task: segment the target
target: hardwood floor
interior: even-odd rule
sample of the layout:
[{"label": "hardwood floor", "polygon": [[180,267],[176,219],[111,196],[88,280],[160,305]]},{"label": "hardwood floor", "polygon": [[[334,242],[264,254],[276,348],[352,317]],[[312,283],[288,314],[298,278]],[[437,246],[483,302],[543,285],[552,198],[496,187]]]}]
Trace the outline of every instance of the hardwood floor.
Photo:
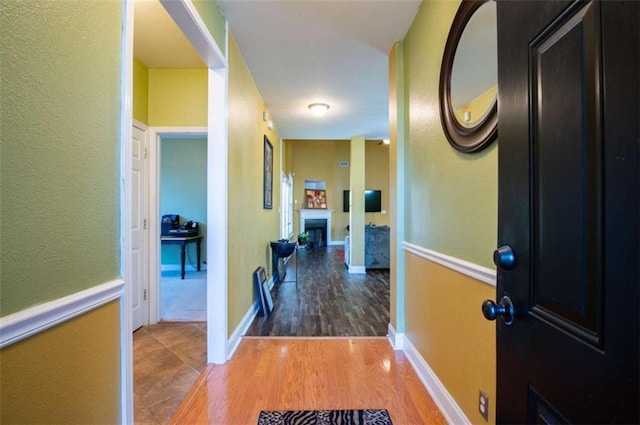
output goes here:
[{"label": "hardwood floor", "polygon": [[[272,291],[274,302],[274,311],[266,318],[257,316],[244,336],[386,336],[389,319],[389,270],[370,270],[365,274],[349,274],[339,253],[340,248],[330,247],[307,250],[298,250],[298,257],[292,256],[287,267],[287,274],[282,284],[276,285]],[[298,292],[294,281],[296,275],[295,261],[298,261]]]},{"label": "hardwood floor", "polygon": [[401,425],[426,424],[435,425],[447,423],[402,352],[394,352],[386,338],[262,338],[244,338],[231,360],[223,365],[208,365],[171,420],[170,424],[256,425],[260,410],[318,410],[341,409],[387,409],[394,424]]}]

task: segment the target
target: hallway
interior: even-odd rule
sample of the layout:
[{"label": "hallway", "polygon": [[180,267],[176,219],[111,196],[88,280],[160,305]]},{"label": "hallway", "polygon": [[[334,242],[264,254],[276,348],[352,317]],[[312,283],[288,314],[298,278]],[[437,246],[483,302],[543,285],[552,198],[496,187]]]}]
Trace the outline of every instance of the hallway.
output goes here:
[{"label": "hallway", "polygon": [[[274,310],[268,318],[257,315],[245,336],[259,337],[264,336],[325,337],[329,336],[382,337],[386,336],[389,319],[389,270],[371,270],[365,275],[349,275],[344,265],[340,248],[323,248],[311,250],[300,250],[298,260],[299,292],[295,291],[296,255],[288,263],[285,282],[273,288]],[[153,425],[166,424],[203,371],[206,373],[206,322],[161,322],[154,325],[143,327],[134,333],[134,381],[135,423]],[[382,343],[371,356],[378,356],[381,349],[386,355],[393,353],[386,338],[372,339],[374,345]],[[353,347],[354,341],[367,345],[359,339],[341,339],[338,341],[351,341],[348,347]],[[264,346],[259,342],[248,342],[246,338],[241,344]],[[343,356],[349,356],[353,348],[349,349]]]},{"label": "hallway", "polygon": [[[348,274],[343,261],[343,248],[329,247],[308,250],[300,248],[297,259],[293,254],[287,266],[287,273],[282,284],[275,285],[271,292],[274,303],[274,310],[266,319],[258,314],[244,336],[386,336],[389,319],[389,270],[370,270],[365,274]],[[296,261],[298,261],[298,291],[296,291]]]}]

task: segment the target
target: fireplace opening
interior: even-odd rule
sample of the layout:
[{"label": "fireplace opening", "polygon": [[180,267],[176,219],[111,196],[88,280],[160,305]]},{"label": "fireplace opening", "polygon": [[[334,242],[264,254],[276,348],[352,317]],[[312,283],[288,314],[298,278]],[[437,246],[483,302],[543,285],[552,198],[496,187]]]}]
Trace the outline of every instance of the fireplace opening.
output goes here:
[{"label": "fireplace opening", "polygon": [[323,247],[327,246],[327,219],[306,219],[305,222],[305,232],[309,232],[309,240],[314,248]]}]

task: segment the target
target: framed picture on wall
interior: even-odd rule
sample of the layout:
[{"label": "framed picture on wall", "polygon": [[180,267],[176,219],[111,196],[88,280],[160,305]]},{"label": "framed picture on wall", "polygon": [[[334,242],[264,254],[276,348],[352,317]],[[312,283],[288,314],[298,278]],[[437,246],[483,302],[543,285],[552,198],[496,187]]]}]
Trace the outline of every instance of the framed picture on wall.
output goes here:
[{"label": "framed picture on wall", "polygon": [[263,209],[273,209],[273,198],[272,194],[273,186],[273,147],[265,134],[264,139],[264,150],[263,183]]},{"label": "framed picture on wall", "polygon": [[324,190],[305,189],[306,201],[306,209],[326,209],[327,207],[326,195],[326,191]]}]

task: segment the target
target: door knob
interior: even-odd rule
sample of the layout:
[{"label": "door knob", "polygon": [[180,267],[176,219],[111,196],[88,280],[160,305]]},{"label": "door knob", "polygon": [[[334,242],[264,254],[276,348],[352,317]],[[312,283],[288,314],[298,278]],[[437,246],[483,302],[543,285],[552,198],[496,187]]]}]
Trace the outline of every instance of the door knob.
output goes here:
[{"label": "door knob", "polygon": [[515,257],[512,249],[509,245],[505,245],[500,247],[494,251],[493,256],[494,264],[505,269],[510,269],[514,266],[515,262]]},{"label": "door knob", "polygon": [[512,303],[509,297],[506,295],[502,297],[502,298],[498,304],[497,304],[491,300],[485,300],[482,304],[482,310],[484,317],[488,320],[495,320],[499,316],[507,326],[508,325],[512,324],[515,316],[515,311]]}]

